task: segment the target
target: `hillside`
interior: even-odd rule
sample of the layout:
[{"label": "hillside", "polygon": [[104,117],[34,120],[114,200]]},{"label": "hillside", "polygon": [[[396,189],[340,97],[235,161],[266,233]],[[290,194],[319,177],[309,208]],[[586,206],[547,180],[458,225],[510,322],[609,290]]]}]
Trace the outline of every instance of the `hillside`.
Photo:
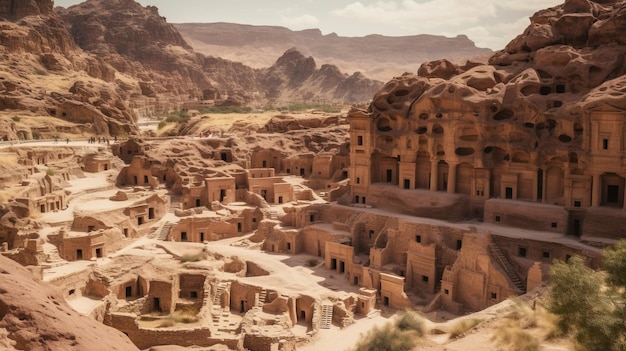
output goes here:
[{"label": "hillside", "polygon": [[[306,100],[320,100],[344,103],[366,102],[383,85],[360,74],[347,75],[334,66],[318,66],[312,58],[287,55],[278,60],[273,68],[261,70],[236,62],[195,52],[174,27],[165,20],[154,6],[144,7],[132,0],[89,0],[66,9],[59,7],[53,9],[53,0],[31,0],[17,3],[9,0],[0,0],[0,85],[0,138],[6,140],[40,137],[83,135],[130,135],[138,133],[136,119],[145,114],[162,116],[169,111],[180,109],[183,104],[209,100],[218,105],[263,105]],[[304,61],[308,64],[301,71],[298,65]],[[40,118],[39,122],[32,122],[32,117]],[[290,65],[298,69],[294,70],[284,68]],[[282,52],[273,57],[276,62]]]},{"label": "hillside", "polygon": [[359,71],[366,76],[382,81],[386,81],[405,72],[414,72],[424,62],[445,58],[455,63],[463,63],[469,59],[483,61],[493,53],[490,49],[478,48],[465,36],[450,38],[432,35],[421,35],[398,37],[393,37],[378,35],[370,35],[363,37],[343,37],[333,33],[324,35],[317,29],[294,31],[283,27],[271,26],[257,26],[226,23],[186,23],[174,25],[195,50],[204,54],[217,56],[240,62],[255,68],[263,68],[271,66],[277,57],[290,48],[295,47],[304,54],[311,56],[320,63],[336,65],[341,71],[351,73]]}]

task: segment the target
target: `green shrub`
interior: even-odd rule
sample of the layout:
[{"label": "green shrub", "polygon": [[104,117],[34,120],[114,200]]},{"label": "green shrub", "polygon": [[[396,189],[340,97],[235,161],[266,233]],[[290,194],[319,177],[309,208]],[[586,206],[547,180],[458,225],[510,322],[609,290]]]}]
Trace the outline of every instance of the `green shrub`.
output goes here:
[{"label": "green shrub", "polygon": [[20,122],[21,118],[18,116],[14,116],[13,115],[12,120],[16,122]]},{"label": "green shrub", "polygon": [[52,169],[48,169],[47,168],[46,173],[48,176],[52,176],[55,175],[55,171]]},{"label": "green shrub", "polygon": [[202,108],[199,110],[201,114],[207,114],[211,113],[218,114],[241,113],[248,113],[252,112],[252,108],[247,106],[231,106],[223,107],[219,106],[216,106],[212,107],[208,107]]}]

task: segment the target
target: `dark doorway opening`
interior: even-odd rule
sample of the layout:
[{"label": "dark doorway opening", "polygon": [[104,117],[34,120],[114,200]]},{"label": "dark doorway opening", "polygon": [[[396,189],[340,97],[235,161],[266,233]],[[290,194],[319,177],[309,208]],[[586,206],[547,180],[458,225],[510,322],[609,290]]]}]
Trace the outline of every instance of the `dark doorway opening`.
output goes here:
[{"label": "dark doorway opening", "polygon": [[337,269],[337,260],[333,258],[331,260],[331,269],[333,270]]},{"label": "dark doorway opening", "polygon": [[408,179],[404,179],[404,189],[410,189],[410,180]]},{"label": "dark doorway opening", "polygon": [[220,191],[220,202],[224,201],[224,199],[226,195],[226,190],[222,189]]},{"label": "dark doorway opening", "polygon": [[83,254],[82,249],[77,249],[76,254],[77,261],[78,260],[82,260],[83,258]]},{"label": "dark doorway opening", "polygon": [[96,256],[97,258],[101,258],[102,256],[102,248],[96,248]]},{"label": "dark doorway opening", "polygon": [[149,208],[148,215],[149,219],[154,219],[155,217],[155,213],[154,208]]},{"label": "dark doorway opening", "polygon": [[132,286],[127,286],[125,289],[125,297],[127,298],[132,297]]},{"label": "dark doorway opening", "polygon": [[160,302],[160,298],[156,297],[154,297],[153,300],[153,305],[154,311],[159,312],[163,311],[161,309]]},{"label": "dark doorway opening", "polygon": [[386,182],[390,183],[390,181],[391,183],[393,178],[393,174],[392,170],[388,169],[386,171]]},{"label": "dark doorway opening", "polygon": [[619,186],[617,185],[608,185],[607,188],[607,203],[613,205],[614,205],[618,204],[619,200]]},{"label": "dark doorway opening", "polygon": [[512,199],[513,197],[513,188],[511,187],[506,187],[505,190],[505,198],[508,199]]},{"label": "dark doorway opening", "polygon": [[537,198],[540,202],[542,200],[543,188],[543,171],[542,169],[538,169],[537,174]]}]

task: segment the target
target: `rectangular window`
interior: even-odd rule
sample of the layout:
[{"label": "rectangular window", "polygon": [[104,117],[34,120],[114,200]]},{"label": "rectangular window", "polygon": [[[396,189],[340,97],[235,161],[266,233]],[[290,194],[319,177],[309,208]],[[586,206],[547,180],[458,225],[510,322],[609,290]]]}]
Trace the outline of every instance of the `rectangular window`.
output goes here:
[{"label": "rectangular window", "polygon": [[556,222],[552,222],[551,225],[552,228],[557,228],[557,224],[558,225]]},{"label": "rectangular window", "polygon": [[448,289],[444,289],[444,293],[445,295],[449,295],[449,290]]},{"label": "rectangular window", "polygon": [[501,216],[497,215],[495,217],[495,221],[497,222],[501,222]]},{"label": "rectangular window", "polygon": [[415,237],[415,241],[418,243],[421,243],[421,235],[416,235]]},{"label": "rectangular window", "polygon": [[574,207],[581,207],[581,201],[574,201]]},{"label": "rectangular window", "polygon": [[497,293],[493,292],[491,294],[491,298],[492,300],[496,300],[497,298]]},{"label": "rectangular window", "polygon": [[462,248],[462,240],[457,240],[456,243],[456,249],[459,250]]},{"label": "rectangular window", "polygon": [[604,150],[608,150],[608,144],[609,140],[607,139],[603,139],[602,142],[602,147]]},{"label": "rectangular window", "polygon": [[422,280],[423,282],[427,282],[429,281],[429,277],[427,276],[422,276]]},{"label": "rectangular window", "polygon": [[357,136],[357,145],[362,146],[363,144],[363,136]]},{"label": "rectangular window", "polygon": [[356,179],[356,183],[359,184],[360,184],[360,177],[357,177]]},{"label": "rectangular window", "polygon": [[545,258],[550,258],[550,253],[549,251],[545,251],[545,249],[542,253],[542,257]]}]

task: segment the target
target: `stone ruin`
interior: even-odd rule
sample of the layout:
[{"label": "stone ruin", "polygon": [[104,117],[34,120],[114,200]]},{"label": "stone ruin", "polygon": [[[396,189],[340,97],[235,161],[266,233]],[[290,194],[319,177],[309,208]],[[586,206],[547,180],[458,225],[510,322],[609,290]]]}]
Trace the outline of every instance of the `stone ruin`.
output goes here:
[{"label": "stone ruin", "polygon": [[[375,95],[369,107],[353,109],[324,123],[273,120],[260,129],[204,138],[128,139],[107,149],[78,150],[71,147],[5,149],[20,167],[4,176],[2,194],[8,200],[0,218],[0,239],[4,244],[2,253],[25,265],[62,290],[76,309],[126,333],[139,348],[166,344],[211,346],[220,344],[230,349],[291,350],[315,337],[319,329],[353,324],[356,316],[404,308],[460,314],[480,310],[544,285],[551,262],[581,255],[591,267],[599,266],[600,248],[626,236],[624,141],[624,42],[621,35],[606,35],[620,21],[618,4],[571,0],[560,6],[536,13],[528,30],[491,58],[489,66],[469,63],[461,67],[442,61],[424,64],[417,73],[394,78]],[[581,20],[576,31],[566,31],[566,24]],[[309,267],[312,272],[303,279],[299,274]]]}]

